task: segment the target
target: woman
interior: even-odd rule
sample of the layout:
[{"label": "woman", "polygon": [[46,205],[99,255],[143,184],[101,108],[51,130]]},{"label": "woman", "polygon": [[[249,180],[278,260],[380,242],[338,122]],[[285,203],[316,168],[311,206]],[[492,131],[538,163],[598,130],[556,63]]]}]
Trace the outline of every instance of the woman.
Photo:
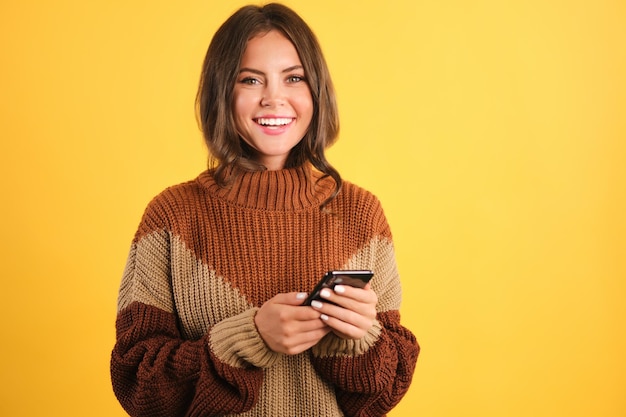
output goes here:
[{"label": "woman", "polygon": [[[166,189],[148,205],[132,244],[118,297],[117,341],[112,354],[111,371],[114,390],[123,407],[133,416],[211,416],[215,415],[298,416],[385,415],[401,399],[409,387],[420,347],[410,331],[401,326],[399,312],[401,292],[390,230],[377,197],[342,179],[326,159],[323,151],[335,141],[339,127],[333,87],[322,52],[313,33],[297,14],[282,5],[270,4],[263,7],[247,6],[234,13],[216,32],[206,55],[197,100],[198,116],[211,156],[209,168],[194,180]],[[326,271],[334,269],[372,269],[375,277],[364,289],[342,285],[321,293],[324,299],[303,307],[304,298]]]}]

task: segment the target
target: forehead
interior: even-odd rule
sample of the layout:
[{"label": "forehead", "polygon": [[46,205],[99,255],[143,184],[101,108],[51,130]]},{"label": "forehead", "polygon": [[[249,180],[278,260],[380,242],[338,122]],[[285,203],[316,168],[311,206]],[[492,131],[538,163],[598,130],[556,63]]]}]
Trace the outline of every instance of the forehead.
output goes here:
[{"label": "forehead", "polygon": [[256,67],[260,66],[269,67],[283,66],[285,68],[297,65],[302,65],[297,51],[292,42],[288,39],[279,30],[270,30],[272,31],[262,33],[251,38],[247,43],[242,59],[241,66],[246,67],[251,66]]}]

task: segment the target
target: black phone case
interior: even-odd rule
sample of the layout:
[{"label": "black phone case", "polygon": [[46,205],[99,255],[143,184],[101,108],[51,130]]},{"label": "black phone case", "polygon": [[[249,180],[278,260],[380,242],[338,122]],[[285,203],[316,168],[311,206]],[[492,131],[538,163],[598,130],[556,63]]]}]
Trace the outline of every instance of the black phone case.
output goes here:
[{"label": "black phone case", "polygon": [[355,287],[362,288],[370,281],[373,276],[373,272],[369,270],[336,270],[327,272],[314,288],[302,305],[310,305],[313,300],[320,298],[319,294],[322,289],[327,288],[333,289],[335,285],[347,285]]}]

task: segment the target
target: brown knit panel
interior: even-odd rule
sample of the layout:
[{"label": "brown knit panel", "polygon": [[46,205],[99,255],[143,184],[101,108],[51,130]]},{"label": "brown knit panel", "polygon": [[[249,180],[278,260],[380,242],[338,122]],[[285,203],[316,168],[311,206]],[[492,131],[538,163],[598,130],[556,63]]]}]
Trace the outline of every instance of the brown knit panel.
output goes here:
[{"label": "brown knit panel", "polygon": [[[358,187],[346,184],[343,191],[329,208],[337,215],[322,213],[317,206],[305,206],[296,210],[275,211],[267,209],[267,201],[262,201],[260,207],[243,208],[238,204],[258,204],[260,195],[252,195],[246,200],[242,196],[252,188],[240,187],[236,195],[229,191],[229,199],[212,201],[206,186],[201,187],[199,182],[191,182],[168,190],[156,198],[149,207],[136,237],[136,241],[159,227],[169,229],[173,235],[179,237],[200,261],[247,297],[253,305],[258,306],[276,294],[294,291],[308,291],[327,270],[344,268],[358,251],[362,251],[373,239],[390,238],[390,233],[377,199]],[[376,269],[371,257],[360,262],[353,262],[352,267],[362,269]],[[281,189],[284,185],[283,178],[264,185],[267,190]],[[300,191],[299,195],[306,201],[311,198],[309,191]],[[366,223],[359,223],[359,219],[365,219]]]}]

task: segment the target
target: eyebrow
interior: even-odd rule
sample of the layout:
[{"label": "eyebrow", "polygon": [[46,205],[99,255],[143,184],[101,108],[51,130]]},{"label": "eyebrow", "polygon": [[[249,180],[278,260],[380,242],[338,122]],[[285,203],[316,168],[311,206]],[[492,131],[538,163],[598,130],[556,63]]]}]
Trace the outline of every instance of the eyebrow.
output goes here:
[{"label": "eyebrow", "polygon": [[[243,72],[249,72],[260,75],[264,75],[266,74],[262,71],[251,68],[244,67],[239,70],[239,74]],[[288,73],[296,70],[300,70],[303,69],[303,65],[296,65],[289,67],[282,70],[282,73]]]}]

